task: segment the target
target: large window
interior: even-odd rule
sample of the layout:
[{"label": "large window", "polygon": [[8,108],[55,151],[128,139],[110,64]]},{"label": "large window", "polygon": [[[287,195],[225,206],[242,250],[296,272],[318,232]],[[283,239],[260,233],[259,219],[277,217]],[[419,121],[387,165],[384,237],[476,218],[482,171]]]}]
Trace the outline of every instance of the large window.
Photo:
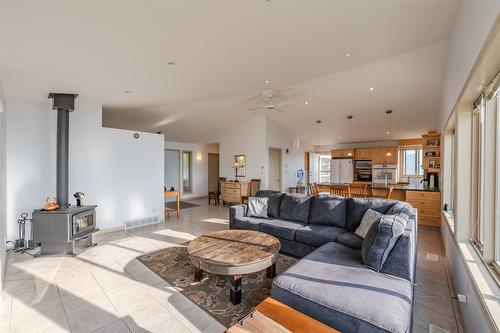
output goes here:
[{"label": "large window", "polygon": [[407,177],[410,176],[423,176],[422,159],[422,149],[419,147],[403,147],[401,150],[401,163],[400,167],[401,171],[401,176]]},{"label": "large window", "polygon": [[486,262],[490,263],[498,271],[500,259],[500,172],[500,134],[499,101],[498,94],[500,79],[500,73],[496,78],[476,101],[472,113],[471,142],[472,146],[471,153],[471,217],[470,240]]},{"label": "large window", "polygon": [[183,192],[186,193],[191,193],[192,191],[192,152],[188,151],[183,151],[182,154],[182,180]]},{"label": "large window", "polygon": [[331,155],[327,154],[320,154],[319,157],[319,183],[325,183],[325,182],[329,183],[330,181],[330,171]]}]

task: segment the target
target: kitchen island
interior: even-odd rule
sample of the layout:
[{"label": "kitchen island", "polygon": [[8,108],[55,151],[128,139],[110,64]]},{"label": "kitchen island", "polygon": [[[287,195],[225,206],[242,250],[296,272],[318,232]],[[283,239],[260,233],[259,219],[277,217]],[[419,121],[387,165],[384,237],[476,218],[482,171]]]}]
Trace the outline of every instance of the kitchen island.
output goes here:
[{"label": "kitchen island", "polygon": [[[374,183],[367,183],[367,197],[377,197],[386,198],[390,186],[394,187],[390,198],[395,200],[406,201],[418,210],[418,219],[419,225],[438,227],[440,226],[441,196],[439,188],[431,188],[419,183],[415,184],[399,184],[389,185]],[[347,187],[352,184],[321,183],[318,184],[320,192],[325,192],[329,193],[332,186],[343,186]]]}]

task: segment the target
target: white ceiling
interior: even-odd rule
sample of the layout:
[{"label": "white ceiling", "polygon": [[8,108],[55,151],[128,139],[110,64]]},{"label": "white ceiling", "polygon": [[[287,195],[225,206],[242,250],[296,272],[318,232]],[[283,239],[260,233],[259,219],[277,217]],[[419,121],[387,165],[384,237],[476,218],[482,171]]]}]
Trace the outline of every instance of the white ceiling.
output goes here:
[{"label": "white ceiling", "polygon": [[[265,80],[284,93],[286,100],[296,102],[281,113],[269,112],[271,118],[300,137],[315,143],[329,144],[345,140],[345,115],[354,114],[354,141],[373,140],[384,138],[384,109],[393,108],[393,138],[413,137],[437,126],[442,82],[448,38],[455,14],[456,1],[353,2],[277,1],[137,2],[8,2],[2,4],[2,80],[7,100],[44,101],[50,91],[77,92],[81,101],[102,103],[105,109],[104,120],[107,126],[153,131],[164,130],[168,139],[189,142],[214,141],[225,127],[264,112],[246,110],[259,101],[249,99],[263,89]],[[317,137],[315,119],[323,119],[322,136]],[[166,63],[171,60],[177,61],[173,67]],[[351,57],[344,56],[349,50]]]}]

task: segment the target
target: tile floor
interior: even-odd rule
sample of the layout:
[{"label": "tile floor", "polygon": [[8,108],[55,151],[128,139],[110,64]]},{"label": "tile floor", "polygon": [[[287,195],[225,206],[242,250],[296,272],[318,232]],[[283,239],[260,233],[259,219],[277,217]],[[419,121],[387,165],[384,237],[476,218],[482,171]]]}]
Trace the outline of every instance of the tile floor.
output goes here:
[{"label": "tile floor", "polygon": [[[222,333],[225,328],[134,258],[141,254],[185,242],[203,233],[227,228],[228,208],[208,206],[205,199],[192,201],[202,206],[183,210],[179,219],[173,217],[165,223],[140,228],[129,231],[119,231],[98,234],[95,238],[99,245],[75,257],[48,256],[33,258],[26,254],[8,253],[6,279],[0,305],[0,332],[80,332],[160,332],[185,333],[193,332]],[[419,252],[414,314],[414,332],[428,332],[430,323],[452,332],[461,332],[457,323],[442,256],[442,246],[438,231],[420,229]],[[437,261],[426,260],[426,253],[437,254]]]}]

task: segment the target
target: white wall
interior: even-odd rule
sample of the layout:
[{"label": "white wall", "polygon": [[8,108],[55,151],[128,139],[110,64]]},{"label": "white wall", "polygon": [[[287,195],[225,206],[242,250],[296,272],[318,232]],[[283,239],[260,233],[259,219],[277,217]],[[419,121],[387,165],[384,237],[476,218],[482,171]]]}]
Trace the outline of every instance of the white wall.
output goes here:
[{"label": "white wall", "polygon": [[[298,141],[297,140],[292,133],[284,129],[270,119],[266,119],[266,144],[268,148],[281,148],[282,152],[282,174],[281,191],[288,191],[289,187],[296,185],[296,171],[304,168],[304,148],[293,143]],[[262,188],[267,188],[268,184],[268,174],[269,166],[265,170],[265,186]],[[266,165],[269,165],[269,159],[267,154]],[[288,153],[285,152],[288,148]]]},{"label": "white wall", "polygon": [[[459,3],[456,19],[451,33],[446,68],[445,78],[442,96],[441,121],[441,129],[444,133],[444,127],[452,111],[469,76],[487,36],[499,15],[500,7],[500,1],[468,1]],[[459,303],[461,315],[467,331],[472,332],[488,332],[487,317],[482,311],[481,301],[474,287],[474,283],[468,275],[462,254],[447,225],[447,221],[442,221],[441,232],[444,245],[446,258],[450,266],[452,278],[457,293],[467,295],[467,304]]]},{"label": "white wall", "polygon": [[220,162],[220,176],[225,177],[229,180],[234,179],[234,170],[232,167],[235,155],[246,155],[247,165],[246,176],[238,179],[242,181],[248,181],[253,178],[258,178],[264,180],[264,170],[267,163],[266,132],[266,128],[265,123],[267,119],[263,116],[259,116],[237,126],[229,128],[222,133],[219,138]]},{"label": "white wall", "polygon": [[448,54],[446,65],[445,77],[442,95],[441,122],[441,128],[443,128],[451,112],[470,73],[482,47],[495,21],[499,15],[500,7],[500,1],[460,1],[458,7],[455,22],[450,36]]},{"label": "white wall", "polygon": [[181,198],[188,199],[208,196],[208,153],[218,153],[217,147],[214,145],[209,145],[201,143],[197,144],[185,143],[181,142],[165,141],[164,144],[164,149],[170,149],[182,151],[188,151],[192,152],[192,193],[183,193],[181,188]]},{"label": "white wall", "polygon": [[[234,155],[245,154],[247,161],[247,173],[245,178],[238,178],[243,181],[248,181],[253,178],[258,178],[262,180],[261,189],[268,189],[268,184],[269,148],[282,148],[282,190],[285,191],[291,186],[296,185],[295,176],[295,172],[304,167],[304,147],[296,147],[293,143],[296,139],[293,134],[282,128],[270,119],[264,116],[259,116],[241,124],[224,132],[219,139],[220,151],[220,175],[229,179],[234,179],[234,170],[231,166],[234,161]],[[289,154],[286,153],[286,149],[289,149]]]},{"label": "white wall", "polygon": [[7,192],[6,191],[6,114],[4,111],[5,106],[2,85],[0,80],[0,292],[2,290],[5,272],[6,256],[6,239],[7,241],[6,232],[7,226],[6,203]]},{"label": "white wall", "polygon": [[[133,131],[104,128],[101,125],[102,106],[95,104],[81,104],[77,101],[75,111],[70,116],[70,202],[75,202],[71,194],[79,190],[85,193],[84,204],[97,204],[97,226],[102,229],[121,227],[126,220],[154,216],[163,217],[163,135],[140,133],[140,139],[133,139]],[[30,212],[36,208],[40,208],[47,196],[55,197],[55,160],[56,112],[51,110],[50,103],[29,103],[7,102],[7,213],[8,223],[7,231],[8,239],[15,239],[17,231],[17,219],[22,212]]]}]

